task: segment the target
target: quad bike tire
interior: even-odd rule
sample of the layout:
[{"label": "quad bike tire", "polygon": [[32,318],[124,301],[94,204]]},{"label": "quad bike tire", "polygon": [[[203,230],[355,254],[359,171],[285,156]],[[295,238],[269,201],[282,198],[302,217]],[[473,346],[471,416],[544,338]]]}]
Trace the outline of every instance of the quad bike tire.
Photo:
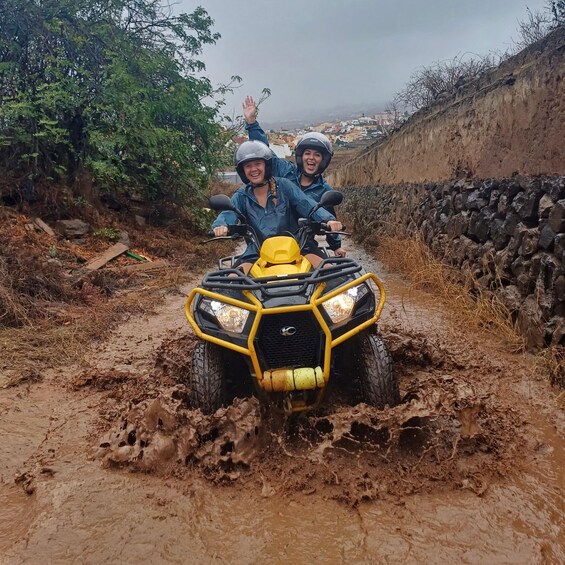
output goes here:
[{"label": "quad bike tire", "polygon": [[361,401],[382,410],[386,404],[390,407],[397,405],[400,401],[400,395],[398,382],[394,374],[391,356],[384,342],[380,336],[373,334],[364,334],[358,338],[355,350],[355,360],[358,383],[359,396]]},{"label": "quad bike tire", "polygon": [[226,367],[222,349],[214,344],[206,341],[196,343],[192,358],[192,367],[190,383],[190,403],[192,408],[200,409],[205,414],[212,414],[226,402]]}]

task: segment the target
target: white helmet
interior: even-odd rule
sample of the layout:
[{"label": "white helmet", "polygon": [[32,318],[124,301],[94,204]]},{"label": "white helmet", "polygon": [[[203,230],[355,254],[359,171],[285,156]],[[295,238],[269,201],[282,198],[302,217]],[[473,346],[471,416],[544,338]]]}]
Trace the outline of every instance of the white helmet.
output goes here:
[{"label": "white helmet", "polygon": [[263,160],[265,163],[265,181],[269,180],[272,175],[272,153],[267,145],[260,141],[252,140],[242,143],[236,150],[234,158],[234,163],[238,174],[242,181],[247,184],[250,182],[243,169],[243,165],[249,161],[258,160]]},{"label": "white helmet", "polygon": [[301,137],[296,146],[295,150],[297,167],[300,173],[309,176],[313,176],[304,172],[303,165],[303,154],[306,149],[312,149],[320,152],[323,157],[319,167],[314,176],[318,176],[323,173],[330,163],[333,154],[332,145],[329,139],[323,134],[316,132],[308,132]]}]

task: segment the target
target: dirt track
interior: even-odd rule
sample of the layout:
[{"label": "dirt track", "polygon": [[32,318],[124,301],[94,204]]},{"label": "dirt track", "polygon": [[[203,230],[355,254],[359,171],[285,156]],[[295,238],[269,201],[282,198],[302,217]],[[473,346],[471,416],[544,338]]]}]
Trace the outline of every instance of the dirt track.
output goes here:
[{"label": "dirt track", "polygon": [[[366,407],[352,407],[340,397],[330,397],[324,412],[290,430],[274,418],[260,419],[254,401],[244,401],[213,418],[201,418],[184,408],[178,379],[193,341],[181,311],[188,288],[165,297],[159,316],[130,320],[89,353],[89,366],[42,372],[42,380],[0,390],[0,430],[2,441],[0,468],[0,564],[34,563],[330,563],[565,563],[563,489],[565,480],[564,417],[556,392],[538,378],[529,356],[503,354],[493,340],[453,327],[433,298],[413,291],[375,265],[387,288],[388,301],[380,328],[392,351],[405,402],[399,407],[379,413]],[[236,450],[218,455],[218,438],[227,435],[235,440]],[[141,434],[151,438],[152,452],[139,459]],[[357,249],[351,253],[370,266],[374,261]],[[197,434],[198,448],[189,442]]]}]

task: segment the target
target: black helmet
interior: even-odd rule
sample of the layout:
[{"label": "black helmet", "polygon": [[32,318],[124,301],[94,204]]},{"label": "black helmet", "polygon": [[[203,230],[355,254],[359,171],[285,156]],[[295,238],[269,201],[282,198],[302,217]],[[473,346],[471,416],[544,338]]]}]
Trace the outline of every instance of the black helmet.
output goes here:
[{"label": "black helmet", "polygon": [[243,142],[236,150],[234,159],[236,171],[243,182],[247,184],[250,182],[243,170],[243,165],[249,161],[258,160],[263,160],[265,163],[265,181],[269,180],[272,175],[272,153],[268,146],[262,142],[254,140]]},{"label": "black helmet", "polygon": [[[329,139],[323,134],[316,132],[310,132],[303,135],[297,143],[295,151],[297,168],[300,173],[309,176],[317,177],[323,173],[330,163],[333,154],[332,145]],[[323,157],[319,167],[314,176],[304,172],[303,165],[303,154],[306,149],[312,149],[320,152]]]}]

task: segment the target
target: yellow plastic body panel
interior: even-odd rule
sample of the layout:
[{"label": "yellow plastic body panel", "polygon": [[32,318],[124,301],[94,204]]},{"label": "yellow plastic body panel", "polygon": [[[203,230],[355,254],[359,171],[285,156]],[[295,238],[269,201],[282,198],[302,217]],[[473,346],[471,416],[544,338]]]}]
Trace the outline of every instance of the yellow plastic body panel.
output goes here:
[{"label": "yellow plastic body panel", "polygon": [[297,242],[294,238],[285,236],[275,236],[265,240],[261,247],[260,254],[260,258],[267,263],[274,264],[278,264],[293,263],[297,261],[301,258],[300,249]]},{"label": "yellow plastic body panel", "polygon": [[298,244],[294,238],[286,236],[275,236],[265,240],[261,247],[260,253],[260,257],[252,267],[249,273],[252,277],[258,278],[265,277],[305,273],[311,270],[311,265],[309,261],[300,254],[300,250]]},{"label": "yellow plastic body panel", "polygon": [[311,390],[317,388],[323,388],[326,384],[321,367],[310,368],[310,367],[303,368],[269,370],[264,372],[261,385],[264,390],[270,392],[285,392],[297,390]]}]

